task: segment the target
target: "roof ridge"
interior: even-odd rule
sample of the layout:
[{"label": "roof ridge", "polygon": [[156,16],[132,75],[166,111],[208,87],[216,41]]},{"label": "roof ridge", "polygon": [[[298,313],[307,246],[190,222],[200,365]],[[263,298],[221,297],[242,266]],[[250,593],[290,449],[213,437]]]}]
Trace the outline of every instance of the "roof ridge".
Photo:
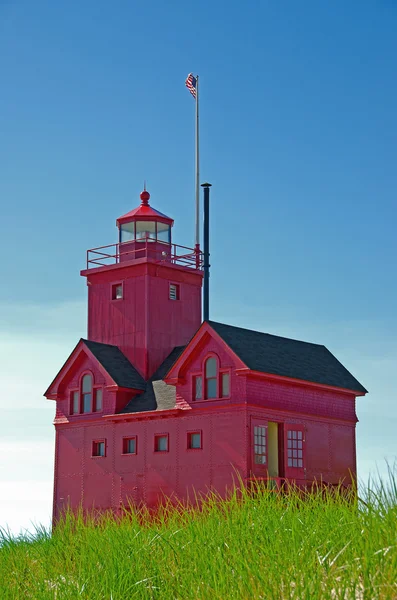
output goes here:
[{"label": "roof ridge", "polygon": [[232,325],[225,323],[218,322],[210,320],[206,321],[209,325],[214,324],[241,330],[241,331],[245,331],[262,335],[264,335],[280,339],[284,339],[290,341],[301,343],[303,344],[326,348],[325,344],[320,344],[313,342],[309,342],[275,334],[273,334],[243,327]]}]

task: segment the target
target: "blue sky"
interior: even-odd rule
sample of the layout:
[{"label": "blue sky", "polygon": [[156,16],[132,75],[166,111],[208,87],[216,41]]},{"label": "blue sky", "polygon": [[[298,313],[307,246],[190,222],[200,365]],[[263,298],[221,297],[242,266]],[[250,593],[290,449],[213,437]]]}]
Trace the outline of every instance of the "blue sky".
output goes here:
[{"label": "blue sky", "polygon": [[174,242],[191,246],[194,238],[194,101],[183,84],[188,71],[201,75],[201,175],[211,182],[211,317],[215,320],[325,344],[371,392],[358,402],[358,467],[362,478],[396,457],[396,388],[393,375],[397,364],[396,192],[397,86],[397,5],[391,0],[341,2],[293,1],[170,3],[90,0],[61,3],[39,0],[0,0],[0,242],[1,258],[0,331],[2,432],[0,436],[0,481],[5,493],[0,501],[0,525],[8,523],[14,532],[33,521],[48,522],[51,504],[54,406],[41,396],[78,338],[86,333],[86,288],[78,272],[84,265],[86,249],[116,241],[115,219],[137,205],[145,178],[155,207],[175,218]]}]

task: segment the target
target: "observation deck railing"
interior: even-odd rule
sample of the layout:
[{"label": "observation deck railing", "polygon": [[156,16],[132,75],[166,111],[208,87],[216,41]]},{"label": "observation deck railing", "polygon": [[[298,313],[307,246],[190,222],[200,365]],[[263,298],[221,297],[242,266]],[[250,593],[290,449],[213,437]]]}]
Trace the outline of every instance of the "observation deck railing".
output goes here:
[{"label": "observation deck railing", "polygon": [[202,269],[203,265],[203,253],[190,248],[157,240],[149,239],[118,243],[87,250],[87,269],[113,265],[124,262],[146,258],[159,263],[169,263],[176,265],[194,269]]}]

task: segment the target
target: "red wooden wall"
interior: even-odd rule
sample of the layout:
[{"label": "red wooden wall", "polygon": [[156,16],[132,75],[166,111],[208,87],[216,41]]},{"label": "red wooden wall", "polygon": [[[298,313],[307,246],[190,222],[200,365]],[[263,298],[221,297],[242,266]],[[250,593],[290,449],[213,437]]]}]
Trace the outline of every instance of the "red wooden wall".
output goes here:
[{"label": "red wooden wall", "polygon": [[[202,273],[178,266],[136,262],[128,266],[116,265],[81,272],[87,276],[88,292],[88,339],[118,346],[146,380],[152,375],[174,347],[187,344],[201,324],[201,295]],[[123,299],[113,300],[111,295],[112,284],[123,283]],[[169,283],[179,284],[180,296],[178,300],[169,300]]]}]

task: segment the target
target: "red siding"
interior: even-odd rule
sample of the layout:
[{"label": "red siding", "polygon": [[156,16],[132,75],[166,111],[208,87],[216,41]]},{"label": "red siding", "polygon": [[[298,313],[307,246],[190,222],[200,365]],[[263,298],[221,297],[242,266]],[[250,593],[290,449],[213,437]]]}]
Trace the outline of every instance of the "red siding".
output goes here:
[{"label": "red siding", "polygon": [[[164,495],[194,500],[194,492],[204,494],[213,488],[222,494],[237,481],[237,472],[243,479],[246,475],[246,427],[245,410],[227,410],[221,414],[206,410],[177,417],[135,420],[128,422],[105,422],[94,424],[61,425],[57,427],[58,440],[58,455],[55,488],[55,500],[56,512],[68,504],[75,508],[81,504],[86,509],[96,508],[117,510],[130,499],[133,503],[146,502],[150,507],[159,502]],[[203,449],[191,450],[187,448],[187,436],[189,431],[202,431]],[[169,438],[169,452],[154,452],[154,435],[168,432]],[[129,436],[137,436],[137,455],[122,455],[122,439]],[[92,441],[106,439],[106,457],[92,457]]]},{"label": "red siding", "polygon": [[[88,338],[95,341],[117,345],[146,379],[150,377],[174,347],[187,344],[201,324],[201,294],[202,274],[182,267],[161,265],[147,262],[125,266],[115,265],[99,272],[86,272],[88,287]],[[112,301],[111,288],[114,283],[123,283],[123,299]],[[180,287],[180,300],[169,300],[169,283],[177,283]]]}]

